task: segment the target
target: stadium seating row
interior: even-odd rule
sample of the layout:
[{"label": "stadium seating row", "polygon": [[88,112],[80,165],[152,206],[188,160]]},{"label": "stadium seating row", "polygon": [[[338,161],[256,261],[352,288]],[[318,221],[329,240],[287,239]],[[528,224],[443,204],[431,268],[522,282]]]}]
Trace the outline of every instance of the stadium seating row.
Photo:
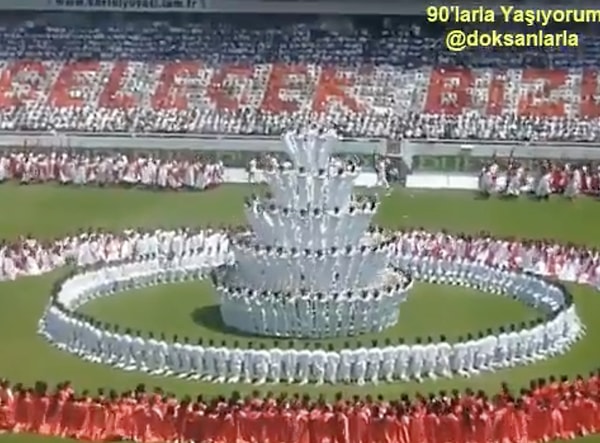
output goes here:
[{"label": "stadium seating row", "polygon": [[600,116],[600,97],[597,71],[583,71],[530,69],[503,71],[459,69],[405,70],[397,68],[329,68],[313,65],[260,64],[206,67],[200,61],[151,63],[87,61],[83,62],[33,61],[20,60],[15,62],[0,62],[0,130],[41,130],[232,133],[276,133],[287,127],[309,122],[337,124],[342,131],[354,135],[464,138],[477,135],[487,138],[519,138],[595,140],[598,136],[593,120]]}]

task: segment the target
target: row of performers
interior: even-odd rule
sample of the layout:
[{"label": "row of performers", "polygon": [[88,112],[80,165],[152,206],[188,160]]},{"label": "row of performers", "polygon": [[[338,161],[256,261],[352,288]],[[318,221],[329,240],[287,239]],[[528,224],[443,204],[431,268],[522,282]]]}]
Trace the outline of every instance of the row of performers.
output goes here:
[{"label": "row of performers", "polygon": [[479,178],[479,187],[481,192],[485,194],[500,193],[508,195],[517,196],[523,192],[535,194],[539,197],[546,197],[552,194],[563,194],[571,198],[580,194],[587,194],[596,195],[600,194],[600,168],[596,169],[587,166],[559,165],[543,162],[537,174],[517,164],[509,165],[504,171],[495,163],[483,168]]},{"label": "row of performers", "polygon": [[119,183],[178,188],[183,186],[198,188],[202,188],[222,182],[224,174],[224,167],[222,163],[205,163],[198,159],[191,160],[168,160],[146,156],[109,155],[93,156],[50,153],[49,155],[35,155],[23,153],[12,153],[0,157],[0,181],[13,179],[25,184],[55,181],[65,184],[78,184],[95,183],[102,184]]}]

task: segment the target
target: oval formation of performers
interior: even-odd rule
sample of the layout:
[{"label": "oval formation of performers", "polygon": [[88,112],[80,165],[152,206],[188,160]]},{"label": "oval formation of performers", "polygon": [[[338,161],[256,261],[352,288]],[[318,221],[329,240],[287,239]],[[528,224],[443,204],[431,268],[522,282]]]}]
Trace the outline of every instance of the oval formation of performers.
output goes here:
[{"label": "oval formation of performers", "polygon": [[[77,309],[89,301],[100,297],[115,296],[128,289],[179,281],[203,279],[212,271],[223,266],[232,257],[224,250],[217,256],[203,249],[184,250],[180,254],[140,256],[134,261],[118,262],[94,268],[83,268],[56,285],[52,300],[39,323],[39,332],[55,346],[89,361],[112,365],[119,368],[214,382],[296,382],[301,384],[390,382],[472,374],[526,364],[565,352],[586,332],[577,315],[570,294],[563,286],[528,272],[488,266],[481,261],[467,260],[442,260],[432,255],[399,253],[390,259],[419,281],[467,286],[500,296],[507,296],[540,310],[543,319],[515,328],[508,328],[468,337],[465,342],[449,343],[442,339],[438,342],[407,344],[401,339],[394,343],[389,339],[382,343],[363,344],[357,338],[353,349],[324,349],[316,343],[297,349],[290,343],[280,348],[267,349],[263,344],[256,348],[238,343],[178,342],[117,328],[97,321],[78,313]],[[286,317],[263,303],[260,297],[249,298],[248,307],[263,319],[270,336],[284,335],[277,330],[286,326],[278,316]],[[350,312],[362,312],[365,301],[360,296],[346,299]],[[340,323],[348,322],[347,330],[353,328],[352,322],[368,322],[369,318],[340,316]],[[302,302],[298,297],[288,300],[289,309],[297,311]]]},{"label": "oval formation of performers", "polygon": [[228,283],[248,285],[257,290],[297,290],[304,289],[316,292],[336,291],[340,292],[357,288],[374,288],[382,283],[378,277],[383,274],[396,241],[393,237],[384,237],[380,235],[364,234],[361,243],[341,247],[333,246],[326,249],[314,249],[293,247],[289,249],[279,246],[263,245],[254,242],[254,238],[249,235],[244,235],[233,240],[231,248],[238,266],[228,274]]},{"label": "oval formation of performers", "polygon": [[[260,336],[321,339],[335,337],[348,337],[363,334],[380,332],[397,324],[400,306],[412,286],[412,280],[399,270],[383,269],[380,282],[376,288],[370,289],[338,291],[334,289],[330,292],[322,291],[312,292],[302,289],[295,293],[290,290],[252,289],[241,286],[231,286],[231,281],[235,282],[235,278],[220,278],[218,272],[211,274],[213,283],[219,295],[220,311],[224,324],[234,329]],[[230,282],[228,286],[221,284],[222,280]],[[285,275],[272,271],[274,276]],[[227,269],[224,273],[230,273],[232,269]]]},{"label": "oval formation of performers", "polygon": [[299,244],[312,250],[325,249],[333,247],[341,248],[350,245],[359,245],[362,237],[369,227],[372,219],[379,207],[379,201],[373,198],[363,199],[367,201],[353,203],[343,210],[336,206],[330,209],[297,210],[289,207],[279,207],[274,204],[264,205],[259,204],[256,199],[250,199],[245,202],[245,210],[246,218],[258,238],[277,238],[279,242],[278,246],[285,248],[292,248]]},{"label": "oval formation of performers", "polygon": [[225,266],[212,274],[213,284],[217,289],[223,322],[231,328],[257,335],[296,338],[320,338],[345,337],[382,331],[397,324],[400,304],[405,301],[411,286],[411,280],[399,269],[388,266],[397,240],[380,229],[364,227],[358,233],[356,244],[343,247],[331,246],[325,249],[301,249],[259,244],[251,233],[239,234],[230,242],[236,265],[232,267]]}]

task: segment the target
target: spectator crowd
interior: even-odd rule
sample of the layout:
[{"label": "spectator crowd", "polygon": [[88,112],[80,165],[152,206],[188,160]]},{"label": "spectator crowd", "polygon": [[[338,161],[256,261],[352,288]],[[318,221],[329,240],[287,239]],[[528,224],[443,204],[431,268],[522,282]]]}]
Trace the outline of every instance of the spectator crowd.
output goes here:
[{"label": "spectator crowd", "polygon": [[177,21],[131,18],[77,16],[75,20],[48,14],[42,17],[8,16],[0,21],[0,36],[5,44],[0,51],[0,129],[42,131],[219,133],[224,134],[279,134],[287,127],[312,123],[334,127],[347,136],[511,139],[596,141],[599,137],[598,79],[594,62],[600,40],[596,30],[582,30],[578,51],[512,52],[475,50],[462,55],[445,51],[440,38],[443,32],[415,17],[355,20],[340,18],[343,23],[327,23],[311,17],[239,17],[199,16]]}]

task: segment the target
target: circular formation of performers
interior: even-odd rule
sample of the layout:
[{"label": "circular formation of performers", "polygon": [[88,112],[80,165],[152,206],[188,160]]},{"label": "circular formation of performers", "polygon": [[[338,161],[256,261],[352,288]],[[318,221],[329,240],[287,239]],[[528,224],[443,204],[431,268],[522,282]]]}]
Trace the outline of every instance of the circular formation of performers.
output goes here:
[{"label": "circular formation of performers", "polygon": [[[212,275],[213,282],[219,295],[219,305],[223,322],[229,327],[256,335],[275,337],[312,338],[348,337],[368,333],[380,332],[396,324],[400,307],[412,285],[412,280],[398,269],[394,271],[386,269],[378,288],[372,289],[337,291],[334,286],[330,291],[312,291],[305,289],[293,290],[258,290],[241,287],[223,286],[217,272]],[[279,276],[290,277],[275,267],[271,271],[275,277]],[[236,278],[226,278],[230,285]],[[264,279],[269,274],[263,274]],[[229,268],[226,273],[232,272]]]},{"label": "circular formation of performers", "polygon": [[[347,208],[353,196],[354,182],[360,174],[361,168],[351,163],[345,168],[338,165],[333,168],[326,162],[320,168],[310,168],[313,172],[309,174],[305,168],[298,168],[298,173],[284,164],[272,163],[271,167],[263,170],[264,179],[272,191],[273,202],[278,206],[286,208],[289,204],[290,209],[298,210],[307,208],[309,202],[315,207],[325,208],[327,210],[332,210],[336,208]],[[330,188],[332,192],[328,192]]]},{"label": "circular formation of performers", "polygon": [[[278,341],[267,347],[265,341],[222,343],[201,339],[195,340],[127,330],[99,322],[80,313],[75,309],[92,299],[113,295],[129,288],[147,286],[176,281],[204,278],[218,263],[204,251],[185,251],[182,257],[162,256],[101,266],[80,272],[57,284],[54,295],[39,324],[39,332],[56,346],[87,360],[108,364],[125,369],[218,382],[296,382],[300,384],[390,382],[413,379],[448,377],[457,374],[465,376],[512,366],[526,364],[565,352],[585,331],[576,313],[571,296],[562,286],[534,275],[468,260],[445,260],[426,255],[399,255],[394,259],[418,280],[475,287],[483,291],[511,297],[541,310],[545,317],[526,325],[513,325],[468,336],[454,343],[430,338],[409,345],[400,338],[393,341],[388,338],[382,343],[361,343],[359,339],[338,350],[317,341],[300,346],[294,341]],[[276,329],[276,314],[263,312],[267,328]],[[340,323],[351,322],[353,317],[340,317]]]},{"label": "circular formation of performers", "polygon": [[311,291],[339,292],[356,288],[365,289],[373,289],[385,286],[385,271],[393,252],[395,239],[391,238],[376,243],[368,236],[371,245],[366,244],[341,248],[335,246],[325,250],[300,249],[295,247],[288,249],[268,245],[264,246],[256,244],[234,241],[231,248],[236,260],[236,266],[228,272],[227,278],[230,285],[245,285],[257,290],[283,291],[304,289]]},{"label": "circular formation of performers", "polygon": [[369,201],[358,201],[344,207],[336,206],[330,209],[315,208],[311,210],[304,209],[298,210],[286,207],[279,207],[274,204],[272,198],[266,203],[252,197],[245,202],[245,213],[248,221],[257,237],[266,241],[270,244],[269,239],[277,239],[279,247],[288,248],[296,247],[300,244],[307,248],[315,250],[336,247],[340,249],[349,245],[358,245],[364,242],[363,235],[369,230],[371,221],[379,206],[379,202],[374,199],[361,199]]}]

